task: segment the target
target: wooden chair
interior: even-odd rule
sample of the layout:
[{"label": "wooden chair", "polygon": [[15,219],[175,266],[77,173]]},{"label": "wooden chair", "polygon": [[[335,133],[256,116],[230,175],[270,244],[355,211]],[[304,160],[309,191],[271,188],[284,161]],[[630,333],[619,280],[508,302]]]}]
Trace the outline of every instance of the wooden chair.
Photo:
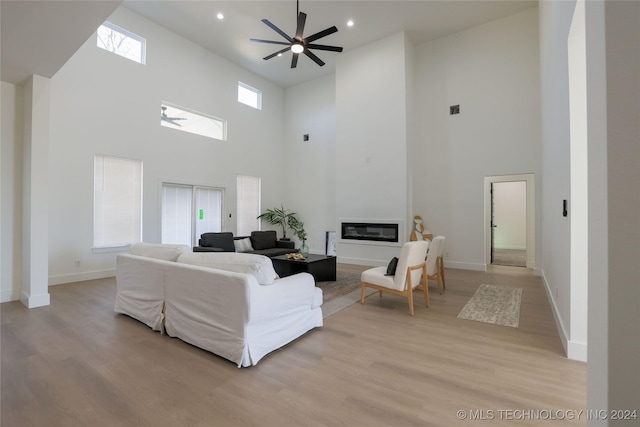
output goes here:
[{"label": "wooden chair", "polygon": [[414,316],[413,297],[413,289],[419,289],[423,290],[426,306],[429,307],[429,299],[427,281],[427,274],[425,258],[429,247],[429,241],[418,241],[408,242],[403,245],[398,260],[396,271],[394,276],[389,276],[385,275],[387,267],[377,267],[364,271],[361,275],[362,286],[361,289],[361,304],[364,304],[365,292],[367,287],[378,290],[381,298],[383,292],[387,292],[407,298],[409,306],[410,315]]},{"label": "wooden chair", "polygon": [[443,261],[445,237],[443,236],[437,236],[432,239],[428,252],[426,260],[427,280],[437,280],[439,294],[443,294],[444,290],[446,286],[445,282],[444,265]]}]

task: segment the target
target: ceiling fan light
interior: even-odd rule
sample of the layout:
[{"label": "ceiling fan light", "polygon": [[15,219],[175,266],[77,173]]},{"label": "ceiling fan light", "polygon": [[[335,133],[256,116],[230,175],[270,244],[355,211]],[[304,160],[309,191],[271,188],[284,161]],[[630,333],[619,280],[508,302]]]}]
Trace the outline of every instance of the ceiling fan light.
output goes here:
[{"label": "ceiling fan light", "polygon": [[304,48],[302,44],[296,43],[291,46],[291,51],[294,53],[302,53],[304,50]]}]

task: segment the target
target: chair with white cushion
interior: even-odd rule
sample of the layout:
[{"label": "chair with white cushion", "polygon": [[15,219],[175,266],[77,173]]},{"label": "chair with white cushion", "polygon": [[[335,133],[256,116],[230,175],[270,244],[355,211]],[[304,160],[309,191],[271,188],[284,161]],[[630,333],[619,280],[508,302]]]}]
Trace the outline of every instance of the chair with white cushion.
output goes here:
[{"label": "chair with white cushion", "polygon": [[402,246],[395,273],[395,275],[386,275],[387,267],[377,267],[364,271],[361,275],[362,286],[361,291],[361,304],[364,304],[365,291],[367,287],[375,289],[379,291],[381,297],[383,292],[387,292],[408,298],[410,315],[414,316],[413,299],[413,289],[423,289],[426,306],[429,307],[429,297],[428,293],[426,264],[425,260],[429,246],[429,240],[407,242]]},{"label": "chair with white cushion", "polygon": [[444,264],[443,260],[445,237],[443,236],[436,236],[432,240],[428,250],[426,262],[427,276],[427,280],[437,280],[438,286],[439,294],[443,294],[445,287]]}]

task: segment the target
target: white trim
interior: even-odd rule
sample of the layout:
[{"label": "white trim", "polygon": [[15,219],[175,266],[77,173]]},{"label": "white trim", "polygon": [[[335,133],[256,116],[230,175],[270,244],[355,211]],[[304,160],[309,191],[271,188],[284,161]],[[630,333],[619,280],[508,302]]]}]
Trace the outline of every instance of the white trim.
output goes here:
[{"label": "white trim", "polygon": [[457,269],[462,270],[481,271],[483,272],[488,270],[485,265],[481,263],[463,262],[455,261],[451,261],[445,260],[444,263],[446,268]]},{"label": "white trim", "polygon": [[6,290],[0,292],[0,303],[8,302],[13,301],[19,300],[20,292],[17,290]]},{"label": "white trim", "polygon": [[489,176],[484,178],[484,203],[485,213],[484,217],[485,223],[484,231],[485,243],[485,264],[490,266],[491,260],[491,184],[498,182],[509,182],[526,181],[526,243],[527,247],[526,249],[527,255],[526,268],[535,269],[536,265],[535,254],[535,174],[529,173],[527,174],[506,175],[498,176]]},{"label": "white trim", "polygon": [[568,333],[560,316],[558,308],[552,294],[543,270],[540,275],[541,275],[544,287],[554,318],[559,336],[567,358],[578,361],[587,362],[587,343],[572,341]]},{"label": "white trim", "polygon": [[20,300],[28,309],[35,308],[50,305],[50,294],[46,293],[37,295],[28,295],[21,291],[20,296]]},{"label": "white trim", "polygon": [[49,276],[48,281],[49,286],[53,286],[62,284],[78,282],[106,278],[111,277],[115,277],[116,273],[116,269],[109,269],[105,270],[100,270],[87,272],[67,274],[54,276]]}]

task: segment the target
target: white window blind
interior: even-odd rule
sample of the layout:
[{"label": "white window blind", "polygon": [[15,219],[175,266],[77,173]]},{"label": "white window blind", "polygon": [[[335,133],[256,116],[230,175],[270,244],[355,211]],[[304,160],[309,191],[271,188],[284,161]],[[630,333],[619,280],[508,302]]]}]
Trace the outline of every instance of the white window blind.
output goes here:
[{"label": "white window blind", "polygon": [[201,234],[208,232],[221,232],[223,227],[223,213],[224,189],[220,188],[197,186],[182,184],[162,183],[162,243],[181,244],[196,246]]},{"label": "white window blind", "polygon": [[163,183],[162,208],[162,243],[179,244],[192,245],[193,232],[192,199],[192,186]]},{"label": "white window blind", "polygon": [[141,241],[142,221],[142,161],[96,155],[94,161],[94,248],[100,248],[126,246]]},{"label": "white window blind", "polygon": [[261,179],[257,177],[241,175],[237,177],[237,235],[242,236],[250,235],[251,231],[260,230],[260,222],[256,217],[260,215],[261,205]]}]

